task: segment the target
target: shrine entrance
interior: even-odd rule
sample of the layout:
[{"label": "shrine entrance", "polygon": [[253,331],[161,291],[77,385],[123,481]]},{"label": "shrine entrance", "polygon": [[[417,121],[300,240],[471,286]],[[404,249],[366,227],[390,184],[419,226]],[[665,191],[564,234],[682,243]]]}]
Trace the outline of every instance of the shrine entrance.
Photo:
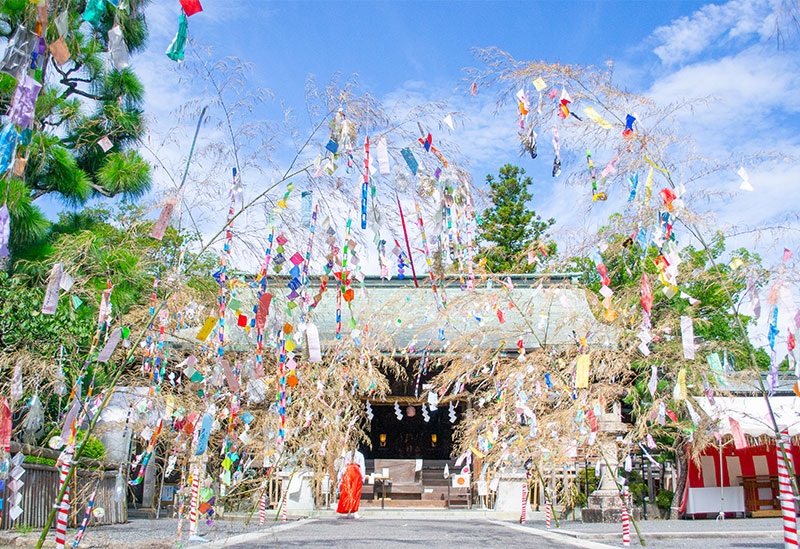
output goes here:
[{"label": "shrine entrance", "polygon": [[367,482],[362,493],[362,503],[368,506],[411,507],[446,507],[469,504],[469,482],[453,486],[453,476],[460,472],[453,454],[453,432],[466,411],[466,402],[454,401],[431,410],[430,404],[416,395],[427,395],[429,387],[425,382],[436,373],[428,370],[421,376],[416,370],[417,362],[406,365],[406,376],[401,380],[391,380],[391,394],[384,400],[370,400],[372,416],[369,431],[370,443],[359,448],[365,457]]}]

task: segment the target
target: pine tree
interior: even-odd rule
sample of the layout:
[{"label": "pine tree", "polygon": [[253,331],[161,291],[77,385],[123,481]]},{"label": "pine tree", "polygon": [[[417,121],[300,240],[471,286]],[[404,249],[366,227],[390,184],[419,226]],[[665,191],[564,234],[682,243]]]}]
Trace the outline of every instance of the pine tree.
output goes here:
[{"label": "pine tree", "polygon": [[488,244],[480,254],[490,272],[533,272],[539,262],[529,263],[525,257],[528,249],[533,245],[537,248],[534,253],[539,261],[555,252],[555,243],[547,241],[547,230],[555,223],[555,219],[542,220],[533,210],[529,210],[527,204],[533,196],[528,189],[532,182],[530,177],[524,177],[525,173],[524,169],[506,163],[500,170],[496,179],[493,175],[487,175],[486,181],[490,188],[490,198],[492,205],[483,212],[480,227],[480,238]]},{"label": "pine tree", "polygon": [[[133,148],[145,131],[142,107],[144,92],[141,82],[133,71],[123,63],[111,63],[109,52],[109,30],[119,25],[127,51],[134,52],[144,48],[147,36],[144,8],[149,1],[121,1],[117,7],[103,0],[70,0],[56,3],[45,16],[35,3],[22,0],[6,0],[0,8],[0,36],[12,43],[16,32],[31,38],[26,43],[34,47],[26,66],[10,70],[7,63],[1,68],[7,72],[0,73],[0,108],[4,112],[10,107],[16,88],[26,74],[44,85],[37,97],[34,119],[28,128],[15,128],[20,134],[9,170],[0,175],[0,204],[7,202],[11,217],[11,250],[16,252],[46,235],[49,224],[35,202],[43,196],[55,196],[68,206],[81,206],[93,197],[113,197],[138,198],[149,189],[151,181],[150,167]],[[59,65],[54,54],[62,37],[71,58]],[[38,33],[48,45],[47,51],[40,55]]]}]

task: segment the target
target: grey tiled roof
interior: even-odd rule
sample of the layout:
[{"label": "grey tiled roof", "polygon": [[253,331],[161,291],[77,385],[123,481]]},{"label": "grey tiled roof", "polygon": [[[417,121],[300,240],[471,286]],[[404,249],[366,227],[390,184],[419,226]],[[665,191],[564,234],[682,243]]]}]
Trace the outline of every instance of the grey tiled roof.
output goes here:
[{"label": "grey tiled roof", "polygon": [[[521,337],[526,348],[530,349],[545,345],[562,345],[572,343],[573,329],[580,337],[590,334],[592,343],[597,345],[610,344],[613,335],[592,316],[584,290],[573,283],[578,274],[568,273],[544,278],[533,275],[511,275],[513,288],[508,290],[500,284],[476,278],[474,292],[462,290],[457,276],[446,276],[444,291],[438,287],[439,300],[435,299],[428,277],[418,276],[418,289],[410,278],[386,280],[367,276],[362,283],[353,279],[355,295],[350,308],[342,301],[342,338],[351,336],[350,318],[355,318],[356,337],[364,339],[364,330],[372,340],[372,347],[387,353],[396,353],[412,345],[418,350],[430,343],[430,351],[442,351],[451,345],[497,349],[505,340],[505,350],[517,351],[517,342]],[[327,290],[318,306],[310,312],[309,318],[318,328],[323,350],[336,342],[336,280],[330,276]],[[301,324],[299,307],[287,313],[286,296],[289,292],[287,277],[272,277],[267,290],[274,296],[266,326],[274,331],[288,321],[297,327]],[[226,310],[226,350],[241,351],[254,347],[256,335],[236,326],[234,311]],[[231,296],[241,302],[240,311],[251,318],[258,291],[255,287],[238,287]],[[181,330],[173,343],[186,345],[195,339],[199,326]],[[313,277],[308,287],[309,297],[319,292],[319,277]],[[214,331],[206,341],[215,346],[218,337]],[[497,308],[503,312],[505,323],[498,321]],[[437,304],[445,294],[447,306]],[[265,335],[265,347],[270,342]]]}]

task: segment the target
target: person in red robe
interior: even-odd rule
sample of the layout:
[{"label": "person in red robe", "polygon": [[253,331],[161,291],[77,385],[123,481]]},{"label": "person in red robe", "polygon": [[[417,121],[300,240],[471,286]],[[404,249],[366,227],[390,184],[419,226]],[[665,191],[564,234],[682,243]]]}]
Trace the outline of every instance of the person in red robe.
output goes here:
[{"label": "person in red robe", "polygon": [[365,469],[365,462],[363,454],[356,450],[343,452],[340,462],[339,473],[339,497],[337,509],[337,513],[342,514],[346,514],[348,518],[358,518],[358,513],[362,488],[366,476]]}]

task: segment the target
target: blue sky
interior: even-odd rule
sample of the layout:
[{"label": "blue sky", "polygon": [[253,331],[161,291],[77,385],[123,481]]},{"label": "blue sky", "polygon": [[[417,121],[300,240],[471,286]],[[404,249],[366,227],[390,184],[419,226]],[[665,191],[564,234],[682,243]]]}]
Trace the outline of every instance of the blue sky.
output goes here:
[{"label": "blue sky", "polygon": [[[563,200],[573,194],[564,184],[538,177],[549,169],[549,160],[520,159],[513,109],[495,116],[492,93],[479,93],[474,99],[464,92],[463,68],[476,65],[470,48],[497,46],[519,59],[601,66],[613,60],[616,85],[664,104],[683,99],[712,98],[710,105],[681,115],[674,121],[681,131],[697,142],[698,153],[711,158],[741,157],[760,151],[800,154],[796,103],[790,99],[800,81],[795,39],[779,49],[774,39],[775,15],[780,0],[733,0],[716,4],[695,2],[287,2],[203,0],[204,11],[190,18],[190,37],[212,48],[215,56],[236,56],[254,67],[248,86],[268,88],[275,96],[258,115],[279,120],[283,104],[302,112],[305,80],[311,74],[321,83],[336,73],[357,74],[361,87],[383,100],[450,101],[460,113],[454,140],[459,142],[477,182],[507,162],[518,163],[535,176],[534,206],[542,215],[556,217],[565,229],[576,204]],[[154,134],[164,130],[173,110],[200,93],[168,71],[173,64],[162,54],[175,34],[179,2],[154,2],[147,10],[152,33],[148,51],[133,60],[145,83]],[[734,195],[707,206],[720,214],[725,225],[756,225],[791,213],[783,194],[793,187],[795,163],[780,165],[747,165],[756,192],[742,195],[735,170],[702,182],[709,190],[718,186]],[[593,211],[580,225],[605,219],[619,204],[610,199],[605,211]],[[797,248],[797,233],[791,233],[787,247]],[[770,252],[781,251],[783,246],[773,240]],[[744,210],[758,202],[758,215]]]},{"label": "blue sky", "polygon": [[[708,98],[709,103],[676,115],[672,123],[692,142],[696,155],[728,162],[734,167],[686,185],[693,207],[706,211],[705,220],[733,236],[733,244],[750,246],[766,256],[768,264],[777,263],[785,246],[800,256],[800,225],[797,220],[798,158],[800,154],[798,103],[792,99],[800,85],[796,29],[784,24],[789,39],[782,49],[774,40],[780,0],[731,0],[714,4],[703,2],[387,2],[287,2],[203,0],[204,12],[190,17],[190,36],[199,44],[210,46],[217,57],[234,56],[253,64],[248,86],[268,88],[274,95],[255,115],[277,121],[285,106],[302,112],[305,80],[311,74],[323,83],[337,72],[347,77],[356,72],[362,88],[389,104],[405,98],[414,101],[448,101],[459,114],[451,139],[458,141],[476,183],[508,161],[523,166],[534,178],[534,207],[541,215],[558,219],[556,236],[565,247],[580,234],[592,234],[611,214],[623,207],[627,192],[616,192],[607,203],[592,205],[564,181],[547,177],[552,159],[548,137],[538,160],[519,157],[514,108],[494,114],[495,95],[480,89],[477,98],[465,93],[462,68],[476,65],[470,48],[497,46],[518,59],[602,66],[612,60],[617,85],[662,105],[682,100]],[[174,138],[160,149],[160,155],[178,165],[188,145],[191,122],[172,133],[176,110],[188,100],[202,100],[202,84],[178,79],[164,53],[177,28],[178,0],[153,2],[148,10],[151,35],[148,50],[133,58],[134,67],[144,80],[154,142],[168,134]],[[735,167],[746,165],[754,192],[741,191]],[[153,202],[163,197],[169,184],[158,170]],[[780,163],[750,158],[759,151],[787,155]],[[259,188],[265,176],[245,174],[245,190]],[[750,231],[766,224],[778,224],[789,229],[779,232]],[[218,227],[218,208],[207,219]],[[604,165],[608,158],[598,158],[595,163]]]}]

